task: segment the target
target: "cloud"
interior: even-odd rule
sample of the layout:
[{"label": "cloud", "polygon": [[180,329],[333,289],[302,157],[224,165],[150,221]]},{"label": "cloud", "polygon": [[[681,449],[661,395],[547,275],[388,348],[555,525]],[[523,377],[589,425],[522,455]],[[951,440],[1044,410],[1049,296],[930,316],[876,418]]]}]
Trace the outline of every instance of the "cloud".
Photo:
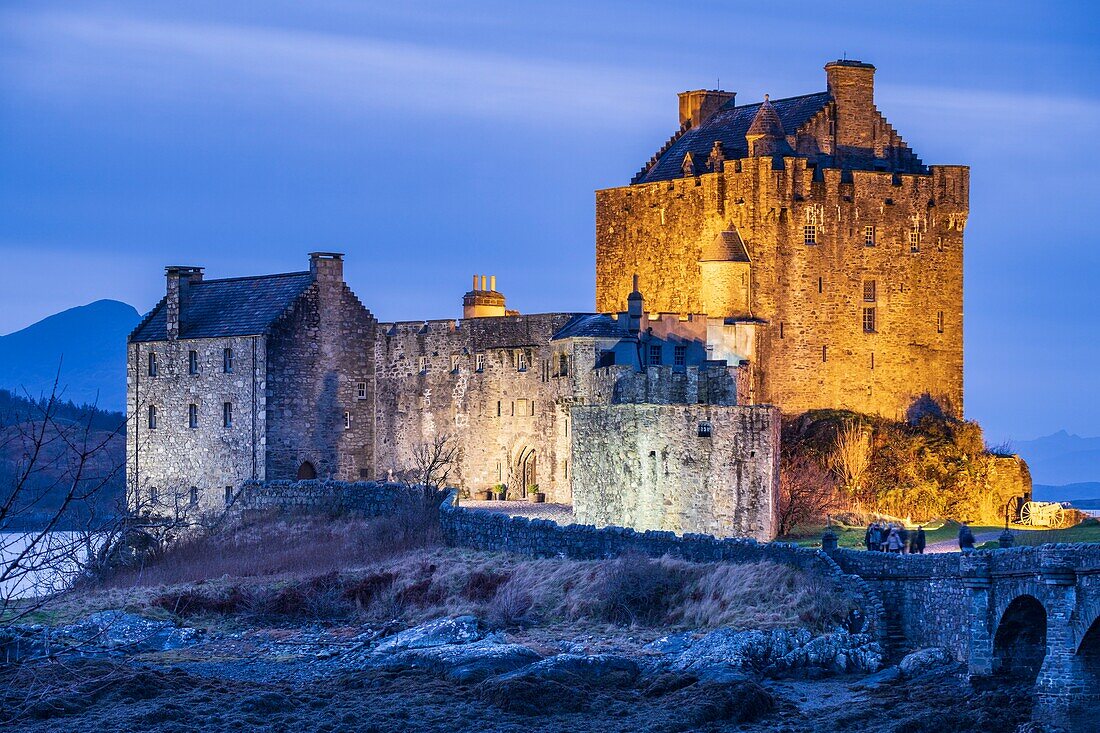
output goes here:
[{"label": "cloud", "polygon": [[12,41],[3,56],[8,85],[19,84],[21,92],[65,99],[102,98],[117,94],[138,101],[156,100],[190,105],[292,105],[332,114],[432,114],[550,125],[620,125],[623,118],[650,118],[667,110],[655,110],[649,100],[676,86],[673,80],[645,70],[613,65],[542,59],[353,35],[235,25],[72,14],[6,14],[4,34]]}]

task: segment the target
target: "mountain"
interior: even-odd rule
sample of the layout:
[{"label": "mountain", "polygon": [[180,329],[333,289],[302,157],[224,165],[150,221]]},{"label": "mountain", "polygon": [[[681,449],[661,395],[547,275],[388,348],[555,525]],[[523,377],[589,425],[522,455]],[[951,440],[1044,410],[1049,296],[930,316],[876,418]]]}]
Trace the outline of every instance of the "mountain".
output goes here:
[{"label": "mountain", "polygon": [[1075,506],[1082,506],[1083,501],[1093,503],[1100,502],[1100,482],[1082,482],[1063,485],[1055,485],[1033,484],[1033,498],[1037,501],[1068,501],[1073,502]]},{"label": "mountain", "polygon": [[1060,485],[1093,482],[1100,482],[1100,437],[1082,437],[1062,431],[1031,440],[1015,442],[1012,448],[1028,462],[1035,484]]},{"label": "mountain", "polygon": [[125,390],[126,336],[137,326],[140,316],[132,306],[115,300],[101,300],[78,307],[55,314],[21,330],[0,337],[0,386],[23,394],[25,389],[33,398],[50,394],[60,363],[61,369],[59,385],[64,390],[62,398],[78,403],[96,403],[103,409],[119,411],[125,408]]}]

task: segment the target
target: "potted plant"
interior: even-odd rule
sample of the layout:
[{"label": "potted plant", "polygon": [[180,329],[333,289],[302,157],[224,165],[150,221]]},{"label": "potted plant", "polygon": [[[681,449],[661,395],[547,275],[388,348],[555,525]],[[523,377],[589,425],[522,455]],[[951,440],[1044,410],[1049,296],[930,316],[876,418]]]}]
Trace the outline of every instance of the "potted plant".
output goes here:
[{"label": "potted plant", "polygon": [[533,503],[544,503],[546,498],[545,492],[540,492],[538,484],[532,484],[527,487],[528,498]]},{"label": "potted plant", "polygon": [[492,489],[493,498],[498,501],[503,501],[506,497],[506,486],[503,484],[496,484]]}]

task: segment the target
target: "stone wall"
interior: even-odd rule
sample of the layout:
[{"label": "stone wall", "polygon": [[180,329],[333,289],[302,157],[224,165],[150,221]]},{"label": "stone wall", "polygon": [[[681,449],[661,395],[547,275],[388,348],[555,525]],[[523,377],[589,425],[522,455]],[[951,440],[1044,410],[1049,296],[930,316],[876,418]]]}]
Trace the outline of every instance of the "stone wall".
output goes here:
[{"label": "stone wall", "polygon": [[[597,310],[622,311],[635,273],[649,311],[703,313],[701,249],[723,231],[736,227],[751,257],[751,315],[762,320],[752,361],[757,401],[778,405],[786,414],[830,406],[900,418],[914,397],[926,391],[944,400],[957,415],[962,413],[962,277],[963,233],[968,211],[968,170],[963,167],[932,167],[928,174],[918,174],[811,168],[803,158],[785,158],[778,170],[769,158],[728,161],[720,173],[597,191]],[[876,327],[873,333],[863,332],[862,308],[875,307]],[[817,228],[817,244],[804,244],[804,226],[812,220]],[[864,246],[865,226],[874,226],[875,246]],[[874,302],[864,300],[864,284],[875,280]],[[919,252],[911,252],[910,231],[920,231]]]},{"label": "stone wall", "polygon": [[[508,485],[511,498],[523,496],[527,483],[537,483],[552,501],[569,502],[568,407],[574,396],[574,357],[565,344],[551,344],[550,337],[570,320],[571,314],[542,314],[387,324],[380,325],[374,350],[377,379],[377,476],[400,475],[414,467],[413,450],[445,434],[454,437],[460,454],[448,481],[466,491],[482,491],[500,482]],[[523,481],[523,465],[533,472],[534,480]],[[566,373],[561,373],[561,357],[566,358]]]},{"label": "stone wall", "polygon": [[268,433],[265,477],[272,480],[296,479],[300,468],[307,461],[314,469],[316,478],[350,480],[374,477],[374,395],[372,391],[374,361],[372,357],[376,323],[372,315],[344,283],[339,259],[314,260],[316,280],[274,326],[268,344],[268,374],[267,387]]},{"label": "stone wall", "polygon": [[[267,344],[264,336],[233,337],[132,343],[128,345],[127,374],[128,393],[127,458],[127,486],[129,507],[140,513],[173,514],[191,512],[214,513],[225,507],[226,487],[237,487],[249,479],[265,479],[265,464]],[[224,371],[223,350],[232,349],[233,371]],[[224,403],[232,404],[232,426],[224,426]],[[196,405],[197,426],[190,428],[189,405]],[[149,375],[149,353],[156,354],[156,376]],[[191,375],[189,367],[189,352],[194,351],[198,370]],[[156,408],[156,429],[150,429],[149,407]]]},{"label": "stone wall", "polygon": [[697,404],[609,404],[572,407],[573,500],[575,516],[583,523],[708,534],[723,537],[737,536],[768,540],[776,535],[779,441],[779,410],[769,406],[728,406]]},{"label": "stone wall", "polygon": [[397,483],[320,481],[294,481],[246,482],[234,496],[230,511],[239,512],[250,510],[304,511],[324,512],[336,514],[350,513],[373,517],[393,515],[405,509],[424,507],[424,492],[419,488]]}]

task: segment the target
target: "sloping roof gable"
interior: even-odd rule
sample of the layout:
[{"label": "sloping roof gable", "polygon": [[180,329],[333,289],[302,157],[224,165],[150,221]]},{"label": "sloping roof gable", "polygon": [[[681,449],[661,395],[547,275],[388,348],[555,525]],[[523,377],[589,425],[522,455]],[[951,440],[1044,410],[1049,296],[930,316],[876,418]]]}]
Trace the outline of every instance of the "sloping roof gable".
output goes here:
[{"label": "sloping roof gable", "polygon": [[[309,271],[293,273],[203,281],[189,285],[181,309],[181,324],[179,338],[211,338],[263,334],[314,281]],[[167,340],[166,308],[163,299],[142,321],[129,338],[133,343]]]},{"label": "sloping roof gable", "polygon": [[703,245],[700,260],[701,262],[712,261],[724,261],[749,263],[750,259],[747,250],[739,233],[735,228],[721,232],[710,242]]},{"label": "sloping roof gable", "polygon": [[630,334],[622,320],[607,314],[578,314],[552,336],[551,340],[558,340],[577,337],[600,338],[628,338]]}]

